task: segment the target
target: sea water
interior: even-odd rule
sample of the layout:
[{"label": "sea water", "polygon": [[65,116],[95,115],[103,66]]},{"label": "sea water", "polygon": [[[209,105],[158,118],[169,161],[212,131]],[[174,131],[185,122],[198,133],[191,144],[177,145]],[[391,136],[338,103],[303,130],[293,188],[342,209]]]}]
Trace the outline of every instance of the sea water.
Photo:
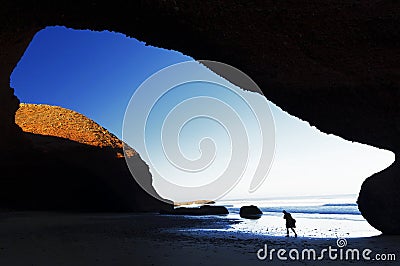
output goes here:
[{"label": "sea water", "polygon": [[[357,195],[335,195],[333,196],[324,196],[275,198],[247,200],[229,200],[217,201],[216,204],[225,206],[229,211],[227,218],[237,219],[239,222],[231,226],[230,231],[246,232],[250,234],[262,234],[274,236],[282,236],[286,235],[286,229],[282,211],[285,210],[291,213],[296,220],[296,231],[299,237],[322,238],[339,238],[366,237],[380,235],[381,232],[372,227],[364,218],[361,214],[356,203]],[[264,213],[260,219],[254,220],[239,217],[240,206],[256,205]],[[289,232],[292,237],[295,233]]]},{"label": "sea water", "polygon": [[246,200],[226,200],[216,202],[220,205],[223,205],[228,208],[229,212],[239,214],[240,208],[243,206],[254,205],[260,208],[265,213],[277,213],[281,214],[283,210],[285,210],[291,213],[325,214],[346,214],[361,215],[356,202],[356,195],[336,195],[334,196],[309,196],[281,198],[260,199]]}]

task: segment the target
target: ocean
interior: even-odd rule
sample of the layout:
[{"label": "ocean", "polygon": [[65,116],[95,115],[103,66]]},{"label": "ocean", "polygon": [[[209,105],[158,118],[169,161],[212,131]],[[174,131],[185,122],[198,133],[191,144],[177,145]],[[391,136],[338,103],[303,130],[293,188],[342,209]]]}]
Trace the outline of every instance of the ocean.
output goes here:
[{"label": "ocean", "polygon": [[215,202],[219,205],[223,205],[228,208],[229,212],[239,214],[240,206],[254,205],[260,208],[265,213],[273,215],[277,213],[281,214],[283,209],[291,213],[314,214],[336,214],[361,215],[356,202],[357,198],[357,195],[334,195],[332,196],[310,196],[286,198],[272,199],[242,200],[224,200]]},{"label": "ocean", "polygon": [[[320,238],[341,238],[368,237],[380,235],[381,232],[372,227],[364,218],[361,214],[356,203],[357,195],[335,195],[333,196],[320,196],[304,197],[278,198],[250,200],[222,200],[215,203],[217,205],[223,205],[229,210],[229,214],[223,218],[234,219],[238,221],[226,231],[261,235],[280,236],[286,236],[286,231],[285,222],[282,211],[285,210],[291,213],[293,217],[297,220],[295,229],[299,237]],[[239,214],[240,207],[250,205],[254,205],[260,208],[263,213],[262,218],[255,220],[241,218]],[[295,235],[290,231],[290,236]]]}]

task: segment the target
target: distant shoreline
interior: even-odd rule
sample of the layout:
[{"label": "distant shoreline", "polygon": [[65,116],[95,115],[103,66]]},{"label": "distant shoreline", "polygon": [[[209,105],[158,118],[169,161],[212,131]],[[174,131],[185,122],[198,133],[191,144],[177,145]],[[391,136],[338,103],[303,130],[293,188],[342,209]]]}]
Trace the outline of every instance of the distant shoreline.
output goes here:
[{"label": "distant shoreline", "polygon": [[218,203],[220,202],[239,201],[265,201],[272,200],[270,201],[277,200],[285,200],[304,199],[308,199],[321,198],[319,199],[327,198],[325,199],[332,198],[346,198],[348,197],[357,199],[358,195],[359,194],[331,194],[329,195],[309,195],[289,196],[274,196],[272,197],[254,198],[245,199],[241,198],[231,198],[215,200],[217,204]]},{"label": "distant shoreline", "polygon": [[195,200],[195,201],[179,202],[174,202],[174,206],[179,206],[190,205],[194,205],[211,204],[215,204],[215,201],[209,200]]}]

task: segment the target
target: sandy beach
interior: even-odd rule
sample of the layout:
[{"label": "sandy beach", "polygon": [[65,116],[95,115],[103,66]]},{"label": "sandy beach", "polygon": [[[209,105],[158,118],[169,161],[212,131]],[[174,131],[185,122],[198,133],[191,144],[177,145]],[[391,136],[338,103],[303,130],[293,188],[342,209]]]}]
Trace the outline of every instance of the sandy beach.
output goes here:
[{"label": "sandy beach", "polygon": [[[277,258],[261,260],[257,257],[257,251],[264,248],[266,244],[269,249],[287,249],[286,258],[291,249],[314,249],[318,252],[330,246],[338,249],[336,237],[318,237],[322,234],[312,234],[308,228],[299,229],[299,238],[284,237],[285,229],[279,224],[261,233],[239,229],[249,222],[261,222],[241,219],[229,215],[225,217],[211,216],[196,217],[190,216],[177,216],[154,214],[106,213],[79,213],[15,212],[5,212],[0,215],[0,265],[254,265],[279,265],[289,263],[296,265],[319,265],[327,263],[333,265],[378,264],[372,257],[376,254],[395,254],[397,260],[399,255],[400,236],[348,237],[346,248],[359,249],[360,253],[366,248],[371,249],[370,260],[330,260],[327,256],[322,260],[292,260],[282,261]],[[397,265],[397,261],[380,261],[379,264]],[[270,219],[272,224],[276,223],[274,219],[265,215],[261,219]],[[301,223],[305,222],[304,218],[299,218]]]}]

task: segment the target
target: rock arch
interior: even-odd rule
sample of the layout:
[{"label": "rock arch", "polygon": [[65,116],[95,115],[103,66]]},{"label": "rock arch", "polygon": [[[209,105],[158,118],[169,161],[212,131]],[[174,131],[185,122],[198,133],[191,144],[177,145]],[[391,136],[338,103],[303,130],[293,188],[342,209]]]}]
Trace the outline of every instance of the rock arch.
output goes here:
[{"label": "rock arch", "polygon": [[[9,77],[35,33],[47,26],[62,25],[76,29],[109,30],[123,33],[156,46],[178,50],[197,59],[212,59],[236,66],[252,77],[259,85],[268,98],[292,114],[310,122],[326,133],[332,133],[347,139],[387,149],[399,154],[400,148],[400,74],[400,14],[400,4],[392,2],[368,1],[327,2],[322,5],[317,1],[285,3],[257,1],[242,2],[220,1],[172,1],[152,0],[125,2],[80,1],[80,3],[53,1],[46,2],[6,1],[0,11],[0,145],[2,159],[27,145],[14,121],[14,114],[18,107],[18,101],[9,85]],[[359,208],[366,219],[376,228],[387,233],[400,233],[399,162],[395,161],[391,167],[367,179],[362,186],[359,197]]]}]

